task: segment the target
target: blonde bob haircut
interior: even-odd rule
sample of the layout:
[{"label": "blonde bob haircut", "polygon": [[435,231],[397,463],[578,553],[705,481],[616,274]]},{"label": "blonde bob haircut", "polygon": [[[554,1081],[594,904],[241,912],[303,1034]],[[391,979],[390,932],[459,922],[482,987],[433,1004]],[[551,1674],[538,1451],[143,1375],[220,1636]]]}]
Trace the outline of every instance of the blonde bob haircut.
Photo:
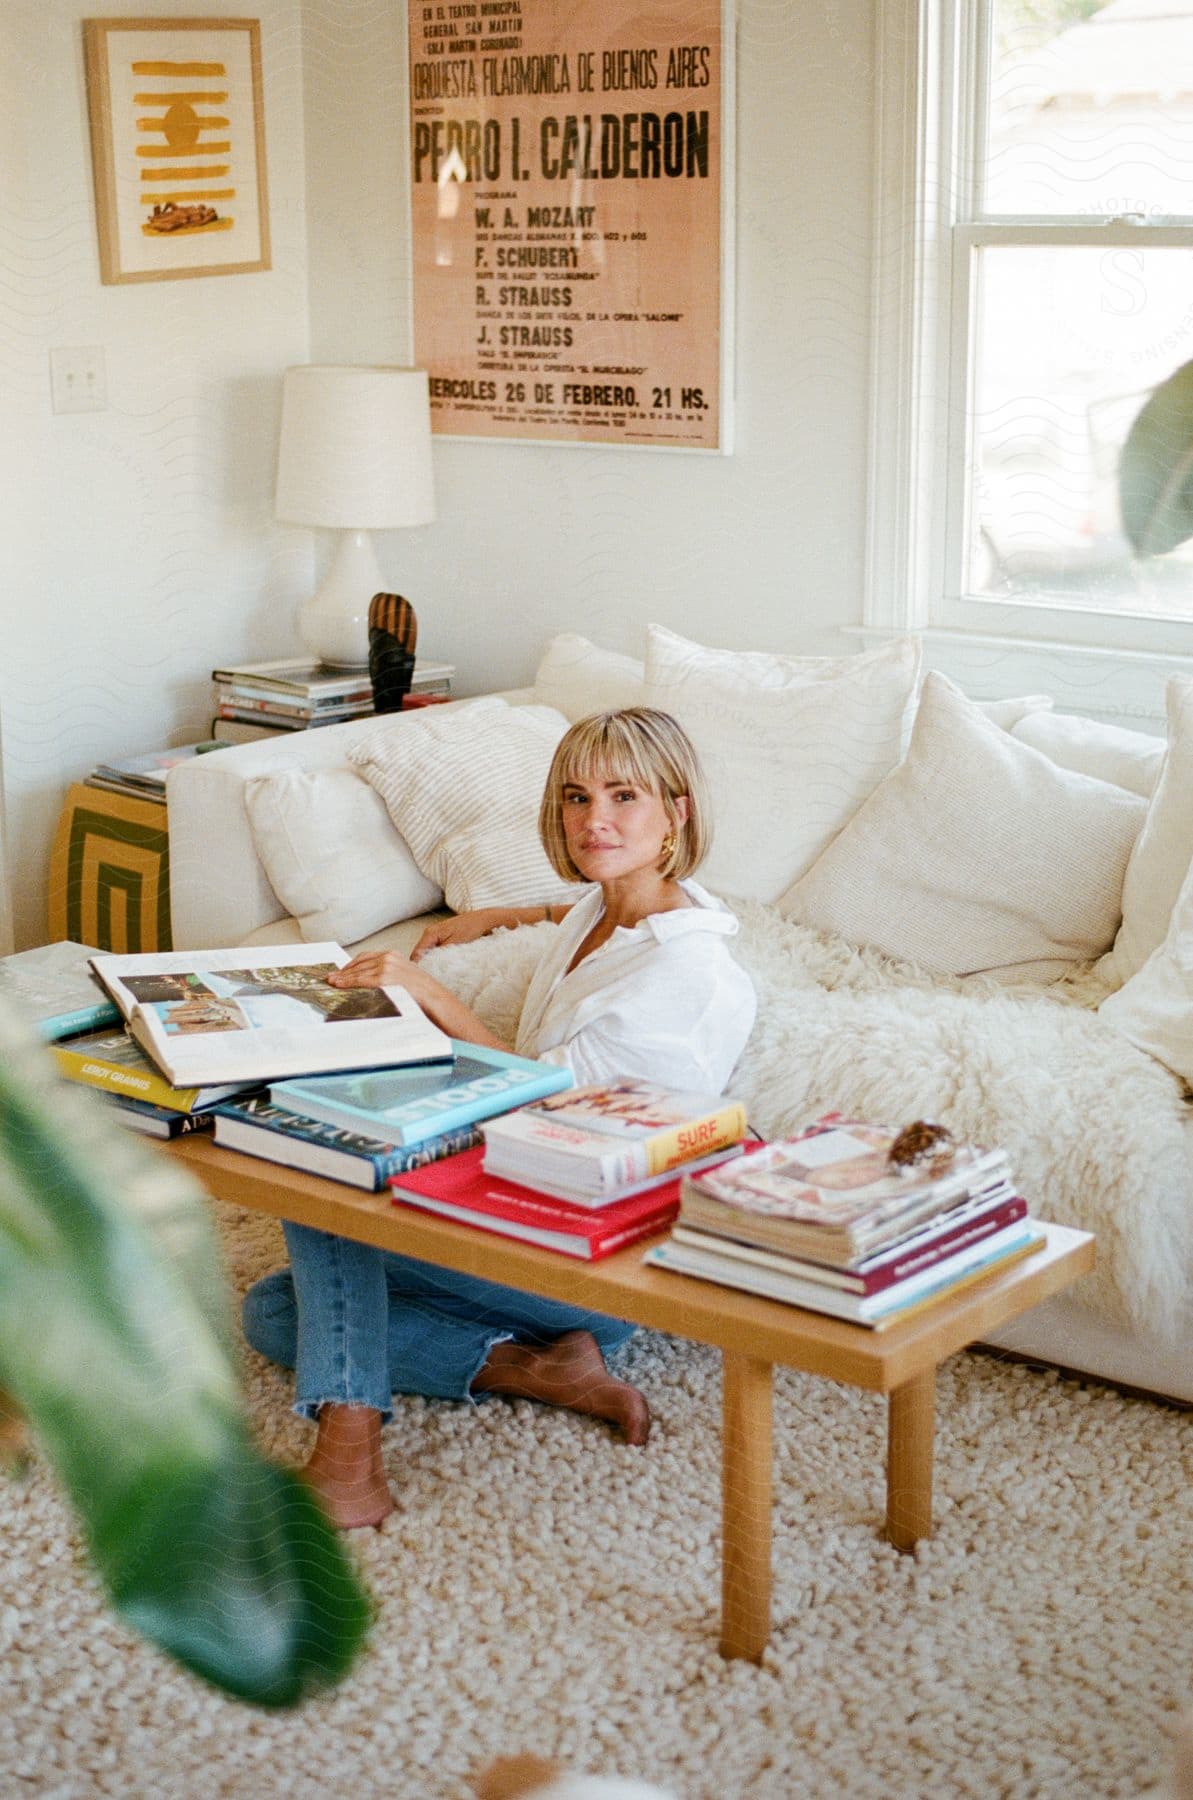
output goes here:
[{"label": "blonde bob haircut", "polygon": [[[659,873],[678,880],[696,870],[711,845],[711,808],[706,784],[694,747],[680,724],[668,713],[643,706],[592,714],[574,723],[559,741],[547,778],[539,815],[539,836],[554,871],[564,880],[580,882],[585,880],[568,853],[563,823],[563,796],[566,785],[621,781],[660,796],[675,840],[674,849],[659,861]],[[689,802],[687,822],[681,822],[676,801],[685,795]]]}]

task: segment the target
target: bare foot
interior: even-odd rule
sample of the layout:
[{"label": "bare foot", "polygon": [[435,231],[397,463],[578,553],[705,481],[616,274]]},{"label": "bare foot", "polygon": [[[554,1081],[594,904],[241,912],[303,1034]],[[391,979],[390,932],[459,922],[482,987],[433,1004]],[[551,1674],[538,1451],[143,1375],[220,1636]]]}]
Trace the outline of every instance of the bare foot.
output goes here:
[{"label": "bare foot", "polygon": [[518,1800],[542,1789],[563,1773],[563,1765],[527,1753],[497,1758],[473,1779],[477,1800]]},{"label": "bare foot", "polygon": [[374,1408],[327,1403],[320,1409],[316,1442],[310,1459],[302,1472],[334,1524],[341,1529],[379,1525],[396,1507],[385,1478],[381,1453],[381,1414]]},{"label": "bare foot", "polygon": [[610,1375],[594,1336],[579,1329],[565,1334],[554,1342],[543,1346],[518,1345],[508,1340],[494,1345],[483,1368],[472,1381],[472,1391],[535,1399],[606,1420],[620,1430],[627,1443],[640,1446],[647,1441],[651,1423],[648,1403],[635,1387]]}]

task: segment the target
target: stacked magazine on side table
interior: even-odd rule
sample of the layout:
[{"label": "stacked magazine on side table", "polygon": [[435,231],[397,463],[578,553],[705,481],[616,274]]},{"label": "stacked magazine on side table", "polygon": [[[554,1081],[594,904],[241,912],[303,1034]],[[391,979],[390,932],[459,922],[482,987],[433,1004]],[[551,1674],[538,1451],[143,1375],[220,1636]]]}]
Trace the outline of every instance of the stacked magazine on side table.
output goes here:
[{"label": "stacked magazine on side table", "polygon": [[1004,1152],[954,1144],[946,1132],[920,1122],[901,1131],[828,1114],[791,1139],[774,1142],[727,1168],[689,1174],[682,1183],[679,1219],[669,1239],[646,1254],[652,1265],[745,1290],[879,1330],[1037,1248],[1044,1238],[1014,1188]]},{"label": "stacked magazine on side table", "polygon": [[[347,670],[304,658],[297,657],[214,669],[212,675],[216,713],[211,725],[212,738],[224,742],[242,742],[290,731],[300,731],[371,715],[374,711],[374,694],[367,667]],[[450,699],[454,664],[421,661],[416,664],[405,706],[412,707]]]}]

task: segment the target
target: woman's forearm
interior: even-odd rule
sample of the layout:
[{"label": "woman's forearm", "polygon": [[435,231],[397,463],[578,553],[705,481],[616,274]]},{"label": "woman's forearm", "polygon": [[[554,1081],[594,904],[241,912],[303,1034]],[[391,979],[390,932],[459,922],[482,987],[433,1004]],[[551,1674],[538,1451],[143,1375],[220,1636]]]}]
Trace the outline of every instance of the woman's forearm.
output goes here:
[{"label": "woman's forearm", "polygon": [[513,1050],[512,1044],[490,1031],[474,1011],[444,986],[420,970],[414,970],[409,978],[404,978],[403,984],[430,1019],[451,1037],[486,1047],[508,1052]]}]

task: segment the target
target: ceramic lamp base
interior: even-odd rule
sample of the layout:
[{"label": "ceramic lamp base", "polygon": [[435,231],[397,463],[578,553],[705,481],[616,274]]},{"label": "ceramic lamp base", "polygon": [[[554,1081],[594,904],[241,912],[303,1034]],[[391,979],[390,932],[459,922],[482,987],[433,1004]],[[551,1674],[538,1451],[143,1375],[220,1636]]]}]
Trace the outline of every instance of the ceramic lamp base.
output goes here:
[{"label": "ceramic lamp base", "polygon": [[369,657],[368,611],[372,597],[383,585],[371,537],[367,531],[343,530],[335,555],[320,589],[299,610],[299,628],[302,639],[314,656],[335,667],[367,668]]}]

